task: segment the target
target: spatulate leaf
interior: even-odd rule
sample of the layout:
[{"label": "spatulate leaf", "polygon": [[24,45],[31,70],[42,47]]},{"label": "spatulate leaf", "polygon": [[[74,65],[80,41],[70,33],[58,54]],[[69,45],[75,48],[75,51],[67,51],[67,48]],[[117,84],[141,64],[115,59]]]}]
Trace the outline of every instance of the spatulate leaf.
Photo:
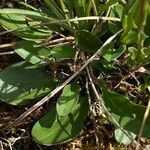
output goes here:
[{"label": "spatulate leaf", "polygon": [[12,65],[8,67],[1,72],[0,73],[0,99],[5,102],[13,105],[22,104],[22,103],[27,101],[28,100],[37,98],[47,94],[48,93],[55,87],[55,84],[53,80],[46,71],[43,67],[38,66],[34,65],[34,66],[28,63],[24,62],[20,62]]},{"label": "spatulate leaf", "polygon": [[82,98],[81,97],[77,105],[73,107],[71,113],[66,116],[61,117],[57,115],[56,107],[54,107],[42,118],[35,124],[32,130],[32,135],[35,141],[43,145],[45,145],[49,146],[63,143],[68,141],[72,139],[78,135],[82,131],[83,127],[83,123],[88,114],[89,108],[88,102],[86,99]]},{"label": "spatulate leaf", "polygon": [[[32,26],[32,29],[29,25],[29,22],[27,21],[23,15],[11,14],[1,14],[0,17],[0,25],[1,25],[7,30],[15,30],[12,33],[21,38],[32,41],[41,41],[43,39],[47,38],[51,35],[52,31],[48,29],[46,30],[48,31],[44,32],[38,29],[40,27],[37,27],[37,26],[33,28]],[[31,23],[30,21],[31,25],[34,21]],[[37,21],[36,24],[38,23]]]}]

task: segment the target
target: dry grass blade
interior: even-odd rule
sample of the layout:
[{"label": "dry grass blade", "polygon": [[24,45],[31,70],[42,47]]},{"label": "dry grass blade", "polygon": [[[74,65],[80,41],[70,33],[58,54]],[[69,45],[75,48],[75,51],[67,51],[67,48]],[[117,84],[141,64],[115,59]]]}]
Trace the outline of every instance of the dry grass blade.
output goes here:
[{"label": "dry grass blade", "polygon": [[97,14],[98,16],[98,14],[95,2],[94,0],[91,0],[93,7],[95,17]]},{"label": "dry grass blade", "polygon": [[15,46],[16,42],[11,42],[13,43],[9,43],[0,45],[0,49],[5,48],[11,47]]},{"label": "dry grass blade", "polygon": [[35,46],[36,47],[49,46],[58,44],[66,42],[72,42],[74,39],[74,37],[70,36],[69,37],[65,37],[53,40],[48,41],[45,43],[43,43],[39,45]]},{"label": "dry grass blade", "polygon": [[0,142],[0,149],[3,150],[4,150],[3,144],[1,140]]},{"label": "dry grass blade", "polygon": [[51,98],[61,90],[73,79],[84,69],[85,69],[86,66],[91,62],[92,62],[97,55],[100,54],[104,46],[105,46],[111,42],[115,37],[123,31],[124,30],[121,30],[119,31],[108,39],[98,50],[98,51],[91,56],[85,63],[84,65],[83,65],[71,76],[63,83],[55,89],[42,99],[38,102],[25,112],[19,117],[11,124],[6,127],[6,129],[10,130],[14,127],[18,125],[19,122],[25,118],[31,113],[37,109],[39,107],[49,100]]},{"label": "dry grass blade", "polygon": [[150,98],[149,100],[146,111],[145,112],[141,126],[138,136],[138,138],[136,148],[135,150],[139,150],[140,144],[139,144],[141,136],[142,136],[142,133],[147,119],[150,112]]},{"label": "dry grass blade", "polygon": [[93,110],[92,109],[91,98],[89,90],[89,85],[88,78],[86,78],[86,88],[88,99],[89,104],[90,108],[90,112],[91,116],[90,114],[91,117],[93,126],[95,131],[96,131],[95,134],[96,147],[97,149],[98,150],[100,149],[100,143],[99,145],[100,141],[99,143],[99,138],[97,134],[97,128],[96,121],[94,117]]},{"label": "dry grass blade", "polygon": [[7,52],[4,52],[0,53],[0,56],[6,55],[10,55],[15,54],[15,51],[11,51]]},{"label": "dry grass blade", "polygon": [[0,33],[0,36],[4,34],[16,31],[20,31],[24,29],[28,29],[28,28],[37,26],[42,25],[57,24],[69,22],[81,21],[90,20],[103,20],[116,21],[120,21],[118,22],[122,21],[118,18],[110,17],[104,17],[94,16],[91,16],[87,17],[82,17],[70,19],[66,20],[68,19],[62,20],[52,20],[47,22],[34,24],[35,25],[28,26],[21,28],[17,28],[12,30],[4,31]]}]

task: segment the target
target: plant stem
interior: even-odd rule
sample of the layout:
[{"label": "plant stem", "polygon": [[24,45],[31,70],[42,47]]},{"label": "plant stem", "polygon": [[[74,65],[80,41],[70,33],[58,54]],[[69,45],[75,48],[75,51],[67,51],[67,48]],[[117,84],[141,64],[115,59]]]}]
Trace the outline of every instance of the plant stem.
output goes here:
[{"label": "plant stem", "polygon": [[91,0],[89,0],[87,4],[86,10],[85,14],[87,15],[85,16],[90,16],[91,6],[92,8]]},{"label": "plant stem", "polygon": [[1,51],[0,56],[8,55],[11,55],[17,53],[14,51],[11,51],[7,52],[2,52]]},{"label": "plant stem", "polygon": [[140,144],[139,144],[141,136],[142,136],[142,133],[147,119],[150,112],[150,98],[149,101],[144,115],[141,127],[139,132],[138,137],[136,148],[135,150],[139,150]]},{"label": "plant stem", "polygon": [[91,0],[93,6],[94,14],[96,17],[98,14],[95,2],[94,0]]},{"label": "plant stem", "polygon": [[0,49],[2,49],[15,46],[16,42],[11,42],[13,43],[9,43],[0,45]]},{"label": "plant stem", "polygon": [[88,99],[89,104],[90,108],[90,114],[92,121],[93,126],[96,132],[95,133],[96,146],[97,144],[96,148],[97,146],[97,150],[101,149],[100,148],[100,146],[99,142],[100,144],[99,139],[97,133],[97,127],[95,118],[93,113],[91,99],[90,93],[89,86],[88,78],[86,78],[86,88]]},{"label": "plant stem", "polygon": [[[66,20],[67,19],[61,20],[56,20],[56,19],[48,21],[48,22],[39,23],[29,26],[18,28],[6,31],[0,32],[0,36],[4,34],[16,31],[20,31],[24,29],[29,29],[27,28],[43,25],[55,24],[59,24],[64,23],[69,21],[70,22],[80,21],[91,20],[106,20],[115,21],[119,21],[119,22],[121,21],[120,18],[110,17],[104,17],[94,16],[90,16],[88,17],[82,17],[70,19]],[[73,28],[69,26],[70,27],[70,31],[74,32],[74,29]]]},{"label": "plant stem", "polygon": [[[65,5],[63,1],[64,0],[60,0],[60,5],[62,9],[62,11],[63,11],[65,15],[65,19],[69,20],[70,19],[68,13],[67,15],[68,11],[69,10],[67,10]],[[69,21],[68,20],[68,24],[71,25]]]},{"label": "plant stem", "polygon": [[148,12],[149,0],[142,0],[144,1],[139,1],[138,7],[139,13],[138,12],[139,17],[138,22],[138,36],[137,45],[138,51],[137,56],[137,60],[140,60],[141,50],[143,47],[143,41],[144,27],[145,25]]}]

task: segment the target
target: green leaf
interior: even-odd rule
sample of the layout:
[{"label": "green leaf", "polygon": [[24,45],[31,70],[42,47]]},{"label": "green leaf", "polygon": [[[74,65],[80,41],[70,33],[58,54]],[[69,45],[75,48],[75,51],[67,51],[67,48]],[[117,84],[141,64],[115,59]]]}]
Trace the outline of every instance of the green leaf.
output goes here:
[{"label": "green leaf", "polygon": [[44,17],[42,18],[46,17],[41,15],[44,15],[39,13],[39,12],[28,10],[21,9],[17,9],[13,8],[14,9],[10,8],[2,8],[4,9],[0,9],[0,14],[4,14],[11,15],[9,14],[23,15],[31,16],[40,17]]},{"label": "green leaf", "polygon": [[75,5],[74,3],[76,11],[78,17],[82,17],[85,16],[85,8],[86,4],[85,0],[76,0]]},{"label": "green leaf", "polygon": [[21,40],[23,41],[18,41],[15,46],[15,48],[14,48],[16,53],[24,59],[29,62],[33,64],[41,64],[49,62],[48,60],[51,59],[47,57],[50,57],[51,53],[50,54],[50,49],[49,49],[45,47],[34,47],[34,43],[35,45],[36,43],[29,41]]},{"label": "green leaf", "polygon": [[101,71],[99,72],[103,72],[103,73],[108,75],[113,71],[111,70],[116,69],[116,62],[114,61],[109,62],[105,59],[103,59],[98,62],[100,62],[100,66],[99,66]]},{"label": "green leaf", "polygon": [[[131,144],[136,137],[137,136],[133,133],[125,130],[126,134],[129,135],[129,136],[129,137],[125,135],[118,127],[116,130],[115,128],[115,132],[113,133],[115,133],[115,137],[116,141],[122,144],[127,145]],[[130,137],[131,137],[131,139],[129,138]]]},{"label": "green leaf", "polygon": [[121,38],[121,42],[125,45],[129,45],[134,44],[137,40],[138,36],[138,32],[137,31],[129,30],[131,31],[126,31],[122,34]]},{"label": "green leaf", "polygon": [[51,77],[49,75],[44,68],[45,67],[35,66],[31,65],[25,62],[21,62],[12,65],[8,67],[1,72],[0,73],[0,99],[5,102],[10,104],[15,105],[20,104],[28,100],[37,98],[45,95],[55,88],[55,84]]},{"label": "green leaf", "polygon": [[139,54],[139,58],[141,59],[139,59],[141,64],[142,64],[146,65],[147,63],[147,65],[150,64],[150,60],[149,62],[150,58],[150,48],[143,47],[145,48],[142,48]]},{"label": "green leaf", "polygon": [[[137,135],[138,135],[139,132],[141,128],[141,126],[146,109],[144,106],[140,105],[138,105],[130,101],[124,96],[120,94],[113,92],[109,91],[105,88],[104,87],[102,88],[103,94],[103,98],[106,106],[109,111],[114,118],[125,130],[130,131]],[[150,131],[149,133],[150,127],[150,117],[149,115],[145,124],[142,136],[145,137],[149,138],[150,136]]]},{"label": "green leaf", "polygon": [[128,53],[130,57],[133,61],[135,61],[137,53],[137,49],[134,47],[128,47]]},{"label": "green leaf", "polygon": [[64,0],[65,6],[67,6],[68,10],[67,11],[69,12],[67,12],[71,18],[74,18],[74,0]]},{"label": "green leaf", "polygon": [[[38,11],[38,9],[35,11],[27,10],[23,9],[9,8],[2,8],[4,9],[0,9],[0,15],[5,16],[10,16],[9,20],[10,18],[11,20],[11,16],[19,16],[26,19],[26,21],[28,20],[29,22],[36,22],[36,25],[38,23],[40,24],[42,21],[47,22],[54,21],[54,20],[53,16],[48,16],[46,13],[39,9]],[[14,24],[18,23],[14,21]],[[40,21],[38,22],[35,21]],[[44,26],[43,27],[44,29]]]},{"label": "green leaf", "polygon": [[[54,1],[54,0],[44,0],[44,1],[48,6],[52,12],[53,13],[57,16],[58,19],[64,19],[65,17],[65,13],[59,8],[58,4],[59,3]],[[61,23],[61,27],[65,28],[66,29],[72,31],[70,32],[74,32],[74,29],[67,23]]]},{"label": "green leaf", "polygon": [[75,51],[76,53],[75,49],[69,46],[65,45],[66,46],[59,46],[52,49],[51,52],[52,56],[57,59],[70,59],[74,57],[75,55]]},{"label": "green leaf", "polygon": [[[13,33],[17,36],[24,39],[34,41],[41,41],[43,39],[47,38],[51,35],[52,31],[48,29],[46,30],[48,31],[44,32],[37,29],[40,27],[34,27],[34,28],[29,26],[29,22],[27,21],[23,15],[9,14],[10,15],[5,14],[1,14],[3,15],[0,15],[0,25],[2,25],[5,29],[10,30],[16,30],[11,33]],[[45,29],[44,27],[43,29]]]},{"label": "green leaf", "polygon": [[141,83],[138,87],[138,91],[141,93],[144,93],[147,89],[150,93],[150,71],[142,67],[139,69],[139,72],[143,72],[145,75],[143,76],[143,80],[144,80],[142,85]]},{"label": "green leaf", "polygon": [[66,116],[61,117],[57,115],[56,108],[57,107],[54,107],[42,118],[35,124],[32,130],[32,135],[35,141],[43,145],[45,145],[49,146],[63,143],[68,141],[79,135],[83,128],[83,123],[88,114],[89,108],[88,102],[87,99],[80,98],[80,99],[77,105],[72,108],[72,112]]},{"label": "green leaf", "polygon": [[111,59],[111,61],[117,60],[125,51],[126,50],[126,46],[121,46],[113,52]]},{"label": "green leaf", "polygon": [[150,11],[147,17],[146,22],[144,29],[144,33],[149,36],[150,36],[149,25],[150,27]]},{"label": "green leaf", "polygon": [[122,18],[123,8],[124,8],[121,4],[117,3],[114,5],[113,4],[110,14],[111,17],[119,17],[121,19]]},{"label": "green leaf", "polygon": [[148,13],[149,2],[147,1],[146,0],[144,6],[143,4],[142,6],[143,2],[138,0],[134,2],[132,0],[132,2],[130,1],[127,5],[127,9],[125,6],[125,10],[124,13],[127,13],[124,16],[123,22],[124,32],[122,36],[122,42],[127,45],[132,44],[136,42],[139,46],[139,44],[142,45],[142,44],[145,39],[144,30],[144,26],[145,26],[147,21]]},{"label": "green leaf", "polygon": [[105,58],[109,63],[111,60],[111,59],[113,52],[114,43],[112,41],[111,43],[107,45],[103,48],[102,53],[103,58]]},{"label": "green leaf", "polygon": [[89,53],[93,53],[97,51],[102,45],[101,41],[99,40],[101,39],[99,39],[91,33],[85,30],[80,30],[76,32],[75,35],[75,41],[78,47],[82,50]]},{"label": "green leaf", "polygon": [[35,11],[37,11],[39,10],[25,2],[18,0],[13,0],[16,2],[20,5],[22,5]]},{"label": "green leaf", "polygon": [[98,8],[98,14],[101,15],[103,14],[101,13],[103,13],[112,5],[113,5],[118,2],[118,0],[114,0],[112,1],[113,0],[109,0],[104,4],[100,5]]},{"label": "green leaf", "polygon": [[127,66],[131,66],[130,67],[135,65],[137,62],[137,58],[136,60],[138,50],[134,47],[128,47],[128,51],[127,51],[129,56],[127,64],[129,65]]},{"label": "green leaf", "polygon": [[85,8],[85,16],[90,16],[91,10],[92,9],[92,5],[91,1],[88,1]]},{"label": "green leaf", "polygon": [[102,56],[109,62],[116,60],[125,52],[125,46],[121,46],[117,49],[113,49],[113,45],[112,44],[108,44],[107,47],[106,45],[102,51]]},{"label": "green leaf", "polygon": [[114,33],[119,32],[117,31],[121,30],[121,28],[122,28],[120,23],[118,22],[109,21],[108,24],[108,26],[111,32]]},{"label": "green leaf", "polygon": [[71,84],[70,84],[66,86],[65,87],[63,90],[62,94],[60,96],[56,105],[57,112],[59,116],[65,116],[69,114],[72,110],[73,106],[74,108],[78,102],[79,98],[79,86],[76,82]]},{"label": "green leaf", "polygon": [[[111,17],[116,17],[121,19],[122,18],[123,6],[121,4],[117,3],[111,7],[110,16]],[[122,29],[122,27],[121,22],[119,22],[109,21],[108,24],[108,26],[112,33],[115,33],[121,29]]]},{"label": "green leaf", "polygon": [[[124,14],[123,23],[127,24],[122,26],[126,27],[124,28],[129,31],[130,30],[138,28],[137,27],[138,17],[140,16],[136,15],[140,12],[138,12],[138,8],[137,5],[138,1],[132,2],[134,1],[129,1],[131,2],[127,3],[124,9]],[[124,20],[125,18],[125,22]]]},{"label": "green leaf", "polygon": [[64,19],[64,14],[63,13],[57,5],[56,2],[55,2],[52,0],[44,0],[44,1],[48,6],[55,14],[59,19]]}]

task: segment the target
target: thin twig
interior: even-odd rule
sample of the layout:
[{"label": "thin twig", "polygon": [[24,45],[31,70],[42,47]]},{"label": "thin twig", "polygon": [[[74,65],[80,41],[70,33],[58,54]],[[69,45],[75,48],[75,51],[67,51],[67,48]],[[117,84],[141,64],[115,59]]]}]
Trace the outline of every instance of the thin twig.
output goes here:
[{"label": "thin twig", "polygon": [[12,148],[11,142],[8,140],[4,138],[1,138],[4,140],[8,143],[10,150],[14,150]]},{"label": "thin twig", "polygon": [[91,16],[87,17],[83,17],[75,18],[67,20],[52,20],[47,22],[39,23],[32,25],[24,27],[18,28],[12,30],[4,31],[0,33],[0,36],[4,34],[12,32],[21,30],[31,28],[29,27],[33,27],[41,25],[57,24],[64,23],[69,21],[70,22],[80,21],[91,20],[105,20],[116,21],[120,21],[118,22],[122,21],[118,18],[112,17],[104,17],[94,16]]},{"label": "thin twig", "polygon": [[135,150],[139,150],[140,144],[140,139],[142,135],[145,124],[147,119],[150,112],[150,98],[149,100],[146,111],[145,112],[141,126],[138,136],[136,148]]},{"label": "thin twig", "polygon": [[81,50],[77,49],[75,54],[74,59],[74,60],[72,69],[75,73],[77,69],[77,64],[78,56],[80,51]]},{"label": "thin twig", "polygon": [[63,34],[56,31],[54,31],[54,35],[52,35],[46,39],[45,39],[38,43],[38,45],[45,43],[57,37],[58,36],[66,38],[65,37]]},{"label": "thin twig", "polygon": [[7,55],[11,55],[17,53],[14,51],[10,51],[8,52],[4,52],[0,53],[0,56]]},{"label": "thin twig", "polygon": [[[106,21],[107,20],[102,20],[102,21],[99,20],[94,26],[92,30],[92,32],[95,36],[102,28],[102,26]],[[110,6],[107,11],[105,17],[108,17],[111,9],[111,6]]]},{"label": "thin twig", "polygon": [[48,41],[45,43],[41,43],[40,45],[36,45],[33,47],[39,47],[52,45],[64,42],[70,42],[74,40],[74,37],[70,36],[69,37],[65,37],[53,40]]},{"label": "thin twig", "polygon": [[5,48],[11,47],[15,46],[16,42],[11,42],[13,43],[9,43],[0,45],[0,49]]},{"label": "thin twig", "polygon": [[1,150],[4,150],[3,144],[1,140],[0,141],[0,146]]},{"label": "thin twig", "polygon": [[94,14],[96,17],[98,14],[95,2],[94,0],[91,0],[93,6]]},{"label": "thin twig", "polygon": [[57,93],[61,90],[72,80],[84,69],[85,69],[85,68],[89,63],[93,61],[96,56],[101,53],[102,49],[108,44],[119,34],[124,30],[121,30],[119,31],[108,39],[107,40],[98,50],[97,52],[93,54],[94,55],[90,57],[85,63],[86,64],[84,64],[71,76],[63,83],[51,92],[46,96],[43,98],[38,102],[30,108],[19,117],[12,123],[7,126],[6,129],[10,130],[14,127],[18,125],[19,122],[25,118],[39,107],[41,106],[51,98]]},{"label": "thin twig", "polygon": [[101,16],[103,17],[97,16],[90,16],[88,17],[83,17],[70,19],[70,22],[78,21],[91,20],[101,20],[112,21],[116,21],[120,22],[122,20],[120,18],[110,17],[105,17]]},{"label": "thin twig", "polygon": [[131,77],[137,82],[137,85],[141,84],[140,83],[137,78],[136,78],[134,74],[135,74],[136,71],[131,71],[133,72],[129,72],[129,74],[122,78],[119,82],[114,88],[115,89],[116,89],[121,85],[119,84],[124,83],[124,81]]},{"label": "thin twig", "polygon": [[51,45],[46,46],[50,48],[59,46],[70,45],[74,43],[70,41],[71,42],[65,42],[52,45]]},{"label": "thin twig", "polygon": [[139,68],[136,72],[144,73],[150,75],[150,70],[147,69],[142,66],[142,67]]},{"label": "thin twig", "polygon": [[[62,9],[63,13],[64,11],[65,17],[66,19],[69,20],[68,10],[67,10],[63,0],[60,0],[60,5]],[[71,26],[70,22],[68,21],[68,24]]]},{"label": "thin twig", "polygon": [[86,78],[86,88],[88,99],[90,110],[90,114],[92,121],[92,123],[96,133],[94,134],[95,136],[96,141],[97,149],[98,150],[100,149],[100,145],[99,142],[100,144],[99,139],[97,133],[97,129],[96,120],[95,120],[92,108],[91,99],[90,95],[89,88],[88,78]]}]

